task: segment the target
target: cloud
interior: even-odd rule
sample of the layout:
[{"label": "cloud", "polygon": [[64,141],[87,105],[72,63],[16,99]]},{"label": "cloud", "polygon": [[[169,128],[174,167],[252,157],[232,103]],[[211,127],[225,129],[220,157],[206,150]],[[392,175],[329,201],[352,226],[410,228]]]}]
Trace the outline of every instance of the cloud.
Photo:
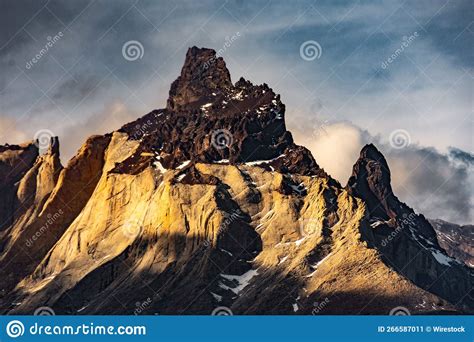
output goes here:
[{"label": "cloud", "polygon": [[474,167],[474,154],[467,152],[461,150],[461,149],[453,147],[448,147],[449,152],[448,156],[454,161],[452,162],[459,163],[459,167],[464,167],[469,169],[473,167]]},{"label": "cloud", "polygon": [[410,146],[404,149],[396,150],[388,150],[387,159],[391,166],[394,190],[398,196],[411,205],[415,207],[418,211],[431,218],[440,218],[452,222],[462,224],[468,224],[473,222],[473,209],[472,186],[473,176],[472,161],[468,168],[458,157],[451,154],[442,154],[433,148]]},{"label": "cloud", "polygon": [[14,144],[18,144],[33,140],[32,136],[31,136],[24,131],[18,127],[16,122],[14,119],[0,114],[0,144],[6,144],[4,143]]},{"label": "cloud", "polygon": [[74,79],[68,79],[61,83],[55,90],[51,97],[56,101],[64,102],[68,101],[72,103],[78,102],[82,100],[93,91],[99,81],[96,77],[92,76],[85,76],[83,77],[77,77]]},{"label": "cloud", "polygon": [[77,125],[76,124],[66,127],[60,136],[61,156],[63,163],[75,155],[80,146],[82,145],[89,136],[96,134],[106,134],[118,129],[125,124],[141,116],[121,101],[116,101],[103,107],[101,111],[95,113],[89,118]]},{"label": "cloud", "polygon": [[345,122],[329,124],[322,123],[314,124],[311,130],[305,132],[297,128],[291,129],[295,137],[297,143],[306,147],[311,150],[318,164],[324,168],[330,175],[338,180],[343,184],[347,181],[352,171],[352,167],[362,147],[370,141],[370,135],[351,123]]},{"label": "cloud", "polygon": [[316,129],[293,129],[296,142],[304,145],[310,149],[319,165],[335,178],[345,185],[352,171],[352,167],[359,155],[360,150],[366,143],[374,143],[385,156],[391,169],[392,185],[395,194],[419,213],[431,218],[440,218],[450,222],[462,224],[471,224],[474,220],[474,210],[472,187],[474,180],[474,158],[473,154],[451,147],[446,155],[434,149],[413,144],[401,149],[392,148],[389,143],[383,140],[378,136],[372,136],[366,131],[349,122],[337,122],[316,125]]}]

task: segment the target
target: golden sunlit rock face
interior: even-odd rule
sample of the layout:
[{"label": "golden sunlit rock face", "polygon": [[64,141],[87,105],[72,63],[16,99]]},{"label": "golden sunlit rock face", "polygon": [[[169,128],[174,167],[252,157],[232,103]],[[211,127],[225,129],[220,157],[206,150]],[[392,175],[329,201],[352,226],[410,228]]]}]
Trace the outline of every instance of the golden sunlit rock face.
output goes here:
[{"label": "golden sunlit rock face", "polygon": [[[256,92],[253,85],[240,81],[237,91],[226,76],[224,90],[231,93],[239,111],[245,112],[247,123],[233,136],[231,123],[238,125],[238,111],[216,119],[209,128],[204,123],[186,122],[186,112],[217,116],[203,100],[211,101],[221,75],[209,90],[187,82],[188,71],[184,69],[170,108],[150,114],[113,133],[89,138],[64,169],[59,162],[58,141],[54,139],[48,152],[40,156],[34,144],[1,148],[0,155],[2,229],[0,233],[0,291],[0,308],[12,314],[27,314],[42,306],[48,306],[62,314],[133,314],[139,305],[141,314],[210,314],[217,307],[227,307],[235,314],[388,314],[394,307],[403,306],[413,313],[464,312],[472,310],[474,304],[468,294],[472,284],[472,272],[463,264],[447,256],[439,246],[429,223],[397,199],[391,192],[389,167],[374,146],[364,147],[347,187],[343,187],[320,168],[306,149],[293,143],[289,132],[282,128],[276,129],[279,135],[272,140],[270,128],[283,117],[284,107],[276,99],[280,113],[273,106],[261,107],[257,99],[270,92],[267,85]],[[186,65],[195,66],[216,54],[212,50],[192,48]],[[230,132],[229,141],[211,141],[218,122]],[[249,157],[248,147],[265,143],[264,155]],[[206,136],[207,142],[188,140],[191,125],[200,132],[195,138]],[[263,124],[248,115],[248,109],[262,111]],[[220,96],[217,112],[230,101],[226,94]],[[258,97],[243,105],[246,91]],[[219,75],[228,73],[223,61],[218,63]],[[176,120],[174,126],[158,120]]]}]

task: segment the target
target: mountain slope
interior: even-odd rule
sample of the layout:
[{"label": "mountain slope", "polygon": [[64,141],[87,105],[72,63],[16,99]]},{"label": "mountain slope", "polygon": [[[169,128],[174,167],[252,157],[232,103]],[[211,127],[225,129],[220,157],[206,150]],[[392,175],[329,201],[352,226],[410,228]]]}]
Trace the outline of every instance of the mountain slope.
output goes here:
[{"label": "mountain slope", "polygon": [[[393,307],[404,306],[413,313],[472,312],[474,303],[468,292],[472,289],[473,275],[468,268],[445,255],[430,224],[397,199],[391,191],[389,165],[373,145],[365,146],[345,189],[321,169],[307,149],[294,143],[284,121],[285,108],[280,99],[267,85],[257,86],[243,79],[234,84],[222,58],[216,58],[214,50],[193,48],[188,50],[181,74],[172,85],[166,108],[154,111],[110,134],[90,138],[65,168],[50,162],[49,171],[40,171],[43,186],[27,185],[37,163],[56,158],[57,150],[40,157],[29,145],[1,148],[0,170],[13,174],[2,181],[10,191],[0,195],[12,203],[34,196],[28,222],[9,207],[3,208],[0,265],[2,271],[0,305],[4,313],[27,314],[42,306],[50,306],[59,314],[209,314],[222,305],[237,314],[387,314]],[[15,167],[19,158],[28,159],[27,167]]]},{"label": "mountain slope", "polygon": [[464,262],[468,267],[474,268],[474,246],[472,242],[474,239],[474,225],[464,225],[462,226],[444,221],[439,219],[428,220],[435,230],[438,238],[439,244],[447,251],[448,255],[459,260]]}]

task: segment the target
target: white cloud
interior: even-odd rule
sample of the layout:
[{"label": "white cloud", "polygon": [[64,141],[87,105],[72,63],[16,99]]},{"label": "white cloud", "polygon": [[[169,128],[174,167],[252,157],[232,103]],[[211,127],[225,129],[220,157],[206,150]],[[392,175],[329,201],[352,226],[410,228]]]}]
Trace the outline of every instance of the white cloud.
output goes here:
[{"label": "white cloud", "polygon": [[295,138],[296,143],[304,146],[311,150],[317,162],[321,166],[333,177],[343,184],[346,183],[352,171],[352,167],[361,149],[368,141],[364,133],[357,127],[349,123],[343,122],[331,124],[322,124],[320,128],[316,127],[311,131],[304,132],[297,130],[292,130]]}]

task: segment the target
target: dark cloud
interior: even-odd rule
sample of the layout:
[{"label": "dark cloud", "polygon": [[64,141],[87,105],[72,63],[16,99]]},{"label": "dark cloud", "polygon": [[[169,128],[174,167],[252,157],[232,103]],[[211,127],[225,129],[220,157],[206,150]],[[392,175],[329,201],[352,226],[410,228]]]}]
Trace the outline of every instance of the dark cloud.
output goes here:
[{"label": "dark cloud", "polygon": [[470,153],[454,147],[449,147],[448,149],[449,153],[448,156],[455,162],[460,162],[463,167],[468,168],[472,168],[474,165],[474,154]]},{"label": "dark cloud", "polygon": [[[467,68],[472,68],[474,65],[474,48],[472,43],[473,35],[473,3],[469,0],[458,0],[460,1],[446,2],[442,1],[444,6],[442,11],[433,16],[426,25],[425,32],[428,37],[433,40],[433,44],[443,53],[453,58]],[[417,5],[419,7],[432,5],[432,1],[424,1]]]},{"label": "dark cloud", "polygon": [[7,54],[13,49],[18,46],[24,44],[27,40],[25,36],[19,38],[18,35],[21,31],[22,27],[40,11],[48,1],[46,0],[23,0],[21,1],[2,1],[0,5],[0,21],[2,24],[2,28],[0,31],[0,56]]},{"label": "dark cloud", "polygon": [[98,80],[95,76],[91,75],[84,75],[72,79],[68,79],[58,85],[55,89],[52,95],[52,99],[62,102],[71,103],[76,103],[84,98],[88,95],[92,93],[97,86],[100,80]]},{"label": "dark cloud", "polygon": [[[451,154],[442,154],[432,148],[424,148],[416,146],[412,146],[399,150],[387,149],[387,158],[391,165],[395,188],[400,197],[426,216],[434,218],[440,218],[450,222],[467,224],[474,222],[473,209],[473,196],[472,192],[473,170],[460,165],[457,161],[450,158]],[[469,155],[469,153],[457,149],[457,156]]]}]

